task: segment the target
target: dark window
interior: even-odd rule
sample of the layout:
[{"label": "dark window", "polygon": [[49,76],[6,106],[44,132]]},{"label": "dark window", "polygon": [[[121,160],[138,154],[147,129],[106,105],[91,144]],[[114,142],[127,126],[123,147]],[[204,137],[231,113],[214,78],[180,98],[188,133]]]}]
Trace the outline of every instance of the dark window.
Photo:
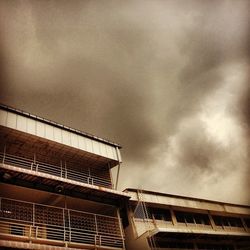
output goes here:
[{"label": "dark window", "polygon": [[[156,243],[157,247],[161,248],[180,249],[194,249],[194,247],[193,243],[172,241],[170,242],[169,242],[162,240],[156,240],[155,245]],[[151,245],[150,241],[149,240],[149,245]]]},{"label": "dark window", "polygon": [[210,225],[210,223],[209,218],[207,214],[193,213],[187,212],[175,211],[175,215],[176,215],[177,222],[184,223],[193,223],[206,225]]},{"label": "dark window", "polygon": [[229,245],[225,245],[209,244],[198,244],[197,246],[199,250],[233,250],[234,248],[233,246]]},{"label": "dark window", "polygon": [[187,213],[176,211],[175,213],[177,221],[177,222],[184,223],[185,223],[186,219],[185,221],[185,214]]},{"label": "dark window", "polygon": [[171,221],[172,219],[171,220],[171,215],[170,211],[166,209],[154,208],[149,208],[149,212],[151,216],[152,217],[153,217],[157,220]]},{"label": "dark window", "polygon": [[215,223],[215,225],[220,226],[224,226],[239,227],[243,227],[243,225],[240,218],[234,217],[217,216],[213,216],[213,219]]},{"label": "dark window", "polygon": [[208,215],[204,214],[194,214],[194,219],[196,224],[210,225],[210,223]]}]

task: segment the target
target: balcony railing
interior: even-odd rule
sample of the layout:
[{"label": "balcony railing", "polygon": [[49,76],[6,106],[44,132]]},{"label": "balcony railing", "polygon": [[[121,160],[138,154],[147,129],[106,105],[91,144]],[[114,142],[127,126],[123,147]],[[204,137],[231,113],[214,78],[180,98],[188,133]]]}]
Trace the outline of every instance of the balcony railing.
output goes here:
[{"label": "balcony railing", "polygon": [[59,244],[80,244],[93,245],[96,247],[112,247],[122,249],[124,249],[124,239],[119,219],[118,217],[114,217],[61,208],[32,203],[25,202],[4,198],[0,198],[1,205],[0,216],[0,238],[4,238],[4,236],[16,238],[16,237],[33,242],[39,241],[50,242],[52,241]]},{"label": "balcony railing", "polygon": [[14,155],[12,155],[4,153],[0,153],[0,161],[1,163],[19,167],[37,172],[45,173],[48,174],[60,177],[67,179],[98,186],[109,188],[112,188],[112,185],[110,179],[107,179],[96,176],[92,174],[91,173],[91,169],[89,168],[84,171],[77,170],[70,168],[65,165],[64,166],[48,164],[48,163],[38,161],[34,161],[33,159],[26,158]]}]

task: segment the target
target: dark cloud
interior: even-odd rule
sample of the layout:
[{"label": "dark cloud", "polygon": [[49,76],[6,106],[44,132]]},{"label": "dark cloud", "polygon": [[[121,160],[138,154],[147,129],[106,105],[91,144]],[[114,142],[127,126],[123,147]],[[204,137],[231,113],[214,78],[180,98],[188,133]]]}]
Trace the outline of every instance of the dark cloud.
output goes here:
[{"label": "dark cloud", "polygon": [[[219,112],[221,116],[226,115],[230,121],[236,121],[240,129],[236,129],[235,136],[240,138],[238,142],[245,144],[248,137],[242,137],[238,133],[249,129],[249,91],[242,91],[248,83],[239,77],[235,80],[233,92],[223,92],[219,98],[215,95],[228,84],[227,76],[234,77],[234,73],[228,69],[228,65],[236,65],[231,68],[239,67],[239,74],[247,74],[247,69],[241,65],[248,65],[248,1],[242,1],[157,1],[151,2],[131,1],[123,2],[111,1],[105,2],[97,1],[1,1],[0,47],[1,59],[1,102],[82,130],[119,142],[123,147],[124,167],[135,172],[135,180],[124,178],[121,183],[134,186],[140,185],[157,190],[167,191],[167,187],[152,179],[146,184],[147,176],[153,168],[156,172],[169,165],[163,160],[164,156],[173,153],[173,160],[181,177],[183,169],[191,169],[197,183],[206,176],[220,176],[225,169],[229,177],[235,167],[227,167],[227,158],[236,142],[232,142],[231,146],[221,146],[206,132],[206,124],[199,120],[199,114],[208,112],[207,101],[213,99],[222,107]],[[239,162],[239,172],[244,173],[246,166],[245,159]],[[170,138],[174,138],[178,154],[170,148]],[[189,127],[180,132],[182,124],[186,121],[190,123]],[[228,102],[220,104],[220,98],[228,98]],[[145,176],[140,174],[142,168],[146,171]],[[242,184],[242,190],[248,185]],[[224,106],[228,111],[223,113]],[[186,190],[190,190],[186,182]],[[212,111],[215,115],[217,110]]]}]

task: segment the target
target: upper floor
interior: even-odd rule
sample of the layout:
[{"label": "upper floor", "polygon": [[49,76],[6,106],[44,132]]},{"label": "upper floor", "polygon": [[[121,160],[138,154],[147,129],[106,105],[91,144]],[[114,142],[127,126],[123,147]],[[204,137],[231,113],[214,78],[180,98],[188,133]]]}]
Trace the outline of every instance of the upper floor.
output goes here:
[{"label": "upper floor", "polygon": [[45,189],[50,191],[70,193],[85,198],[91,193],[91,197],[105,201],[106,199],[113,203],[120,199],[127,199],[129,196],[122,192],[115,190],[115,184],[112,177],[111,169],[115,167],[119,168],[122,161],[120,153],[120,145],[97,137],[56,123],[18,110],[1,105],[0,109],[0,177],[2,182],[41,189]]}]

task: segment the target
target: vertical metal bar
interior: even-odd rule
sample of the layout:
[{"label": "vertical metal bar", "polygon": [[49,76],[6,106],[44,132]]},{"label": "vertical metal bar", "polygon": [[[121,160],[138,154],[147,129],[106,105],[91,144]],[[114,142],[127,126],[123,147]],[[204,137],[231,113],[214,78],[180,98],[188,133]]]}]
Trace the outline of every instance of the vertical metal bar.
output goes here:
[{"label": "vertical metal bar", "polygon": [[124,234],[124,233],[121,220],[120,217],[120,213],[118,208],[116,209],[118,221],[120,232],[122,239],[123,250],[124,249],[125,249]]},{"label": "vertical metal bar", "polygon": [[119,176],[120,168],[120,164],[121,166],[120,161],[121,163],[120,159],[118,149],[119,151],[118,147],[114,148],[116,149],[116,153],[118,162],[118,166],[116,180],[115,188],[117,191],[118,185]]},{"label": "vertical metal bar", "polygon": [[37,166],[36,167],[35,171],[37,171],[38,166],[36,164],[36,153],[34,153],[34,160],[31,165],[31,170],[33,170],[33,165]]},{"label": "vertical metal bar", "polygon": [[31,241],[32,233],[32,227],[33,226],[29,225],[29,241]]},{"label": "vertical metal bar", "polygon": [[87,179],[88,183],[89,184],[90,184],[89,181],[91,177],[91,171],[89,166],[88,169],[88,175],[89,175]]},{"label": "vertical metal bar", "polygon": [[3,160],[3,164],[4,164],[6,152],[6,143],[4,146],[4,151]]},{"label": "vertical metal bar", "polygon": [[208,212],[208,215],[211,226],[215,231],[216,227],[216,226],[211,214]]},{"label": "vertical metal bar", "polygon": [[60,173],[61,171],[60,176],[63,177],[63,167],[62,160],[60,160]]},{"label": "vertical metal bar", "polygon": [[119,176],[120,168],[120,163],[118,163],[118,166],[116,180],[115,188],[117,191],[118,185]]},{"label": "vertical metal bar", "polygon": [[69,242],[71,242],[71,226],[70,215],[70,211],[68,208],[68,217],[69,231]]},{"label": "vertical metal bar", "polygon": [[67,165],[65,160],[65,178],[67,179],[68,178],[67,175]]},{"label": "vertical metal bar", "polygon": [[63,219],[64,233],[64,243],[66,238],[65,235],[66,237],[65,233],[66,235],[65,225],[65,210],[63,207],[62,211],[63,209]]},{"label": "vertical metal bar", "polygon": [[98,228],[97,221],[97,217],[95,213],[94,216],[95,224],[96,234],[98,234]]},{"label": "vertical metal bar", "polygon": [[108,163],[109,172],[111,183],[111,188],[114,189],[113,175],[112,177],[112,175],[110,163]]},{"label": "vertical metal bar", "polygon": [[32,210],[33,214],[32,216],[34,217],[32,218],[33,224],[34,227],[35,223],[35,204],[34,202],[32,208],[33,212]]},{"label": "vertical metal bar", "polygon": [[174,212],[172,208],[170,208],[170,211],[172,223],[175,227],[177,224],[177,220]]}]

